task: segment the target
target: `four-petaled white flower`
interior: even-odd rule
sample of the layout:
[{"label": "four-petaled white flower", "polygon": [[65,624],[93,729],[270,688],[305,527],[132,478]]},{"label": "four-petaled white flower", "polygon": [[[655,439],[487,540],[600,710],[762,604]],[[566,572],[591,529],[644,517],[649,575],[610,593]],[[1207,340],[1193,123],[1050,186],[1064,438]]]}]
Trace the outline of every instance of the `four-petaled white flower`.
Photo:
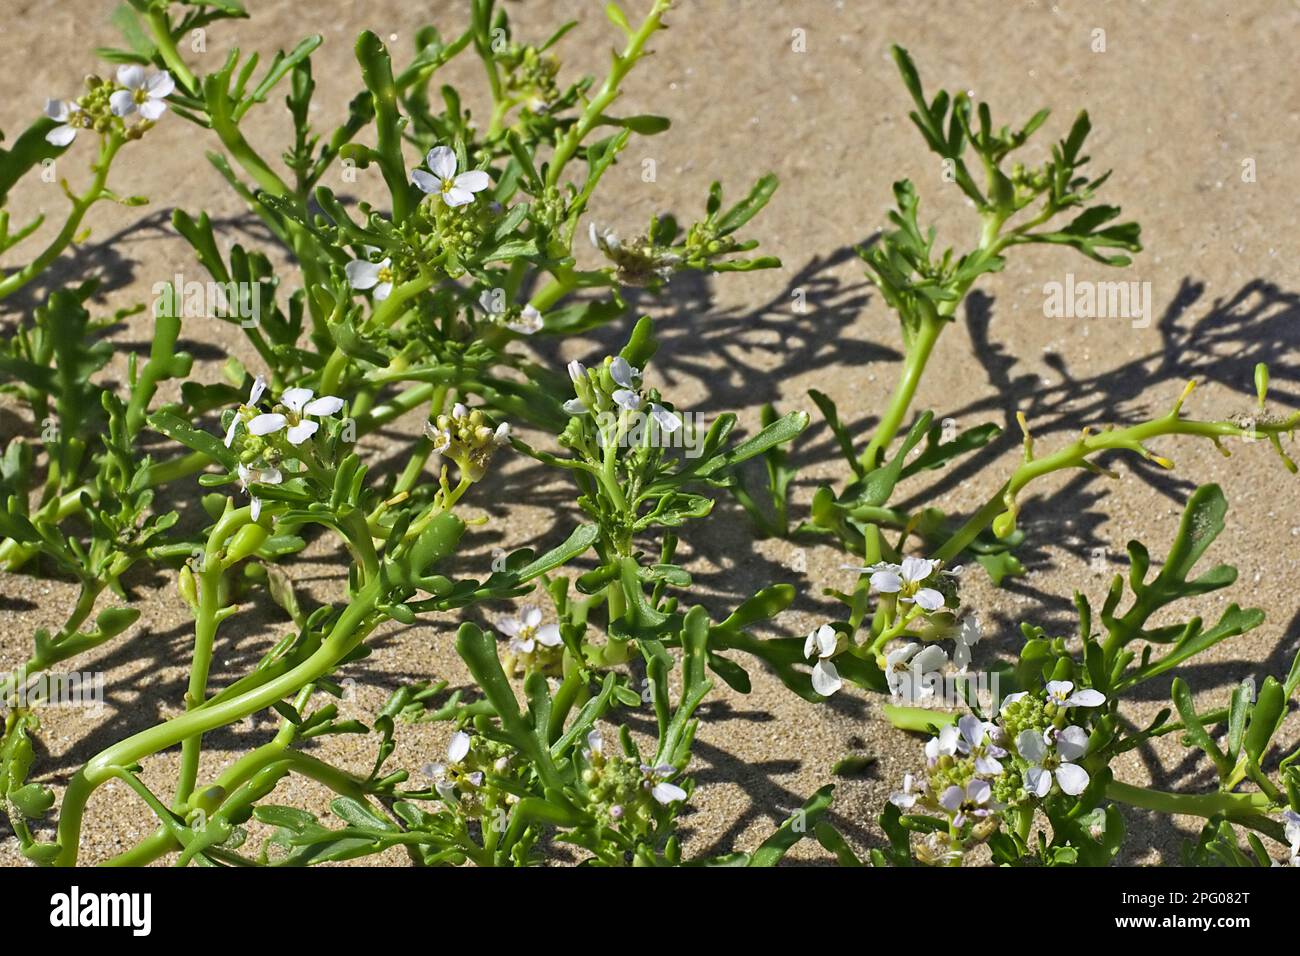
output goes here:
[{"label": "four-petaled white flower", "polygon": [[115,116],[126,117],[138,111],[144,119],[154,121],[161,117],[168,107],[164,99],[174,91],[175,84],[169,72],[164,70],[148,75],[143,65],[121,65],[117,72],[117,83],[126,88],[112,93],[109,100],[111,110]]},{"label": "four-petaled white flower", "polygon": [[953,825],[959,828],[965,824],[967,816],[986,817],[992,812],[993,807],[989,805],[992,792],[991,784],[978,778],[969,781],[964,789],[955,785],[947,787],[939,797],[939,804],[954,815]]},{"label": "four-petaled white flower", "polygon": [[970,713],[960,718],[957,725],[958,733],[957,748],[963,755],[974,755],[977,773],[992,776],[1001,775],[1003,768],[998,758],[1006,756],[1008,752],[997,744],[1002,735],[1001,729],[991,722],[983,721]]},{"label": "four-petaled white flower", "polygon": [[1058,731],[1052,728],[1041,734],[1033,729],[1022,730],[1016,740],[1016,747],[1019,753],[1030,765],[1024,776],[1025,790],[1041,799],[1050,792],[1054,777],[1063,792],[1075,797],[1086,789],[1090,778],[1087,771],[1073,762],[1084,756],[1088,748],[1088,733],[1081,727],[1072,725]]},{"label": "four-petaled white flower", "polygon": [[532,653],[538,643],[546,647],[556,647],[562,644],[559,627],[556,623],[541,626],[542,616],[541,610],[534,606],[528,605],[521,608],[519,618],[507,617],[497,621],[500,631],[511,639],[509,649],[518,653]]},{"label": "four-petaled white flower", "polygon": [[518,319],[511,320],[505,323],[506,327],[512,331],[525,335],[533,335],[544,327],[542,313],[530,304],[525,304]]},{"label": "four-petaled white flower", "polygon": [[935,611],[944,605],[944,595],[936,589],[920,587],[921,582],[931,576],[939,561],[912,557],[903,558],[901,565],[886,565],[858,570],[871,572],[870,585],[879,592],[900,594],[900,600],[915,603],[926,611]]},{"label": "four-petaled white flower", "polygon": [[911,809],[926,789],[926,780],[916,778],[911,772],[904,775],[902,789],[891,794],[888,801],[903,810]]},{"label": "four-petaled white flower", "polygon": [[345,273],[350,286],[355,290],[362,291],[373,289],[373,296],[376,301],[384,301],[391,293],[394,286],[394,278],[391,269],[391,258],[385,258],[376,264],[366,259],[353,259],[345,267]]},{"label": "four-petaled white flower", "polygon": [[69,122],[81,110],[80,106],[74,101],[66,101],[54,99],[47,99],[45,113],[52,119],[61,124],[48,132],[45,137],[46,141],[55,146],[60,147],[66,146],[73,142],[78,132],[78,127]]},{"label": "four-petaled white flower", "polygon": [[335,396],[326,395],[313,399],[313,391],[307,388],[295,387],[286,390],[281,397],[281,403],[288,409],[295,420],[293,424],[289,424],[289,416],[279,413],[262,413],[248,421],[247,428],[252,435],[263,436],[285,429],[287,440],[294,446],[300,445],[319,429],[319,423],[308,420],[305,416],[329,416],[341,410],[344,404],[343,400]]},{"label": "four-petaled white flower", "polygon": [[[276,467],[253,468],[241,463],[237,467],[237,472],[240,480],[241,490],[248,491],[250,485],[256,483],[272,485],[279,484],[283,481],[282,473]],[[258,497],[250,494],[250,512],[253,522],[259,521],[262,503]]]},{"label": "four-petaled white flower", "polygon": [[837,650],[838,636],[835,630],[828,624],[824,624],[807,635],[804,647],[804,657],[817,660],[812,669],[812,684],[815,691],[823,697],[829,697],[841,689],[843,683],[834,664],[831,660]]},{"label": "four-petaled white flower", "polygon": [[1105,702],[1105,696],[1098,691],[1088,688],[1074,691],[1074,684],[1069,681],[1051,681],[1046,684],[1047,698],[1048,702],[1055,704],[1059,707],[1096,707]]},{"label": "four-petaled white flower", "polygon": [[907,643],[886,654],[885,674],[891,695],[902,698],[908,702],[915,703],[932,697],[935,690],[931,683],[925,679],[926,675],[939,673],[948,660],[942,648],[935,644],[923,646],[916,643]]},{"label": "four-petaled white flower", "polygon": [[456,795],[456,780],[462,780],[475,787],[482,785],[484,775],[480,770],[465,774],[459,772],[461,763],[468,754],[471,746],[471,737],[466,731],[457,731],[452,737],[447,748],[446,763],[433,763],[422,768],[422,772],[433,779],[436,791],[445,799],[454,799]]},{"label": "four-petaled white flower", "polygon": [[641,771],[646,777],[642,785],[650,791],[653,798],[662,805],[687,799],[687,792],[677,785],[667,782],[667,778],[674,776],[677,772],[675,767],[669,764],[661,764],[657,766],[642,764]]},{"label": "four-petaled white flower", "polygon": [[418,169],[411,171],[412,182],[425,194],[438,194],[448,207],[463,206],[473,201],[474,194],[487,188],[490,184],[490,179],[486,171],[472,170],[457,175],[457,158],[455,152],[447,146],[437,146],[430,150],[426,157],[426,164],[431,172]]}]

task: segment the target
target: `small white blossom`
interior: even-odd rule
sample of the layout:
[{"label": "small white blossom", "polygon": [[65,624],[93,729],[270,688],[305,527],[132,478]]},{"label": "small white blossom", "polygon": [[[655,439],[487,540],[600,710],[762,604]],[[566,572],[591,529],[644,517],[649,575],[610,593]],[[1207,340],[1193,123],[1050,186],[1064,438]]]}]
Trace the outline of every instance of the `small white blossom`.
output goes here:
[{"label": "small white blossom", "polygon": [[1073,692],[1074,684],[1069,681],[1052,681],[1047,683],[1046,688],[1048,702],[1053,703],[1060,707],[1096,707],[1105,702],[1105,696],[1098,691],[1088,688]]},{"label": "small white blossom", "polygon": [[138,112],[144,119],[152,121],[159,119],[167,109],[165,98],[173,92],[175,84],[169,72],[164,70],[149,75],[141,64],[121,65],[117,71],[117,83],[126,88],[112,93],[109,100],[112,113],[120,117],[126,117]]},{"label": "small white blossom", "polygon": [[939,758],[944,756],[953,757],[958,753],[960,736],[958,728],[951,724],[940,728],[938,735],[930,739],[925,746],[925,753],[929,764],[933,765]]},{"label": "small white blossom", "polygon": [[1051,729],[1042,734],[1032,729],[1023,730],[1016,739],[1016,747],[1021,757],[1031,764],[1024,777],[1026,791],[1041,798],[1050,792],[1054,777],[1063,792],[1074,797],[1086,790],[1089,780],[1088,772],[1073,762],[1086,754],[1088,747],[1088,734],[1083,728],[1072,725],[1058,731]]},{"label": "small white blossom", "polygon": [[952,657],[953,663],[959,672],[964,673],[972,660],[971,648],[978,644],[982,637],[981,628],[978,617],[972,614],[962,619],[956,639]]},{"label": "small white blossom", "polygon": [[812,684],[815,691],[823,697],[829,697],[841,689],[843,683],[834,664],[830,659],[836,652],[838,644],[838,634],[829,624],[824,624],[819,628],[809,633],[806,638],[804,648],[804,657],[817,660],[812,669]]},{"label": "small white blossom", "polygon": [[926,611],[935,611],[944,605],[944,596],[937,589],[918,587],[921,583],[930,576],[938,565],[938,561],[907,556],[900,565],[877,566],[871,572],[870,585],[880,593],[898,593],[901,601],[914,602]]},{"label": "small white blossom", "polygon": [[[445,799],[454,799],[456,795],[456,785],[454,780],[450,778],[450,771],[459,771],[462,762],[468,754],[471,746],[471,737],[466,731],[457,731],[452,737],[447,748],[446,763],[437,763],[426,765],[421,771],[433,779],[436,791]],[[481,785],[484,775],[478,771],[467,774],[456,773],[456,779],[463,780],[475,787]]]},{"label": "small white blossom", "polygon": [[964,789],[954,785],[946,788],[939,798],[940,805],[954,815],[953,824],[959,828],[964,825],[968,816],[984,817],[989,815],[993,808],[989,805],[992,792],[991,785],[986,781],[978,779],[970,780]]},{"label": "small white blossom", "polygon": [[[282,473],[276,467],[252,468],[241,463],[237,467],[237,472],[240,480],[241,490],[248,491],[250,485],[255,483],[272,485],[282,483],[283,479]],[[250,494],[250,514],[254,522],[259,520],[262,504],[260,498]]]},{"label": "small white blossom", "polygon": [[669,764],[654,766],[643,764],[640,771],[647,776],[642,786],[650,790],[653,798],[662,805],[686,799],[687,795],[686,791],[680,787],[668,782],[666,778],[671,777],[676,774],[676,768]]},{"label": "small white blossom", "polygon": [[983,721],[970,713],[960,718],[957,725],[959,735],[957,746],[961,754],[974,756],[977,773],[992,776],[1001,775],[1003,768],[999,758],[1007,756],[1007,751],[997,744],[1003,735],[1001,729],[991,722]]},{"label": "small white blossom", "polygon": [[63,147],[73,142],[78,132],[78,127],[69,122],[80,110],[80,106],[74,101],[66,101],[54,99],[47,99],[45,111],[47,116],[61,124],[47,132],[45,140],[56,147]]},{"label": "small white blossom", "polygon": [[523,335],[531,335],[543,329],[544,325],[542,313],[530,304],[525,304],[518,319],[505,323],[510,330]]},{"label": "small white blossom", "polygon": [[497,623],[503,634],[510,638],[509,648],[513,651],[521,653],[532,653],[537,644],[548,647],[556,647],[562,644],[559,627],[556,623],[541,626],[542,613],[539,608],[530,605],[522,607],[518,618],[509,617],[500,619]]},{"label": "small white blossom", "polygon": [[345,267],[345,273],[350,286],[355,290],[362,291],[373,289],[373,296],[376,301],[382,301],[389,297],[394,287],[393,275],[391,269],[391,258],[385,258],[376,264],[366,259],[353,259]]},{"label": "small white blossom", "polygon": [[[251,386],[249,395],[245,405],[249,407],[255,406],[265,391],[267,383],[264,376],[258,375]],[[236,412],[228,427],[224,439],[225,447],[230,448],[235,437],[238,425],[243,421],[242,416]]]},{"label": "small white blossom", "polygon": [[424,194],[438,194],[446,205],[454,208],[473,202],[474,194],[487,188],[492,183],[487,173],[480,170],[471,170],[457,175],[457,158],[455,152],[447,146],[436,146],[426,155],[426,164],[431,172],[418,169],[411,172],[411,180]]},{"label": "small white blossom", "polygon": [[911,809],[926,789],[926,783],[923,779],[919,780],[911,772],[904,775],[902,789],[891,794],[888,801],[903,810]]}]

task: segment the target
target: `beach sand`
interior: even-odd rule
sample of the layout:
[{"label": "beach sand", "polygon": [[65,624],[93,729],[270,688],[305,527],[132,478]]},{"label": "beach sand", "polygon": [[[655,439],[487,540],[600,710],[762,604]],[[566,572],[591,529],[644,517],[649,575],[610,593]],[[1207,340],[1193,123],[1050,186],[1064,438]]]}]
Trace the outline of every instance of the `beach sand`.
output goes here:
[{"label": "beach sand", "polygon": [[[887,52],[894,41],[911,49],[928,89],[967,89],[993,105],[995,122],[1018,125],[1045,104],[1055,110],[1028,157],[1037,162],[1082,107],[1091,113],[1093,171],[1115,170],[1100,197],[1142,224],[1145,250],[1128,270],[1113,271],[1060,247],[1013,249],[1004,273],[984,277],[937,348],[914,405],[964,427],[994,421],[1005,433],[959,468],[910,482],[905,499],[967,513],[994,493],[1022,455],[1015,412],[1025,411],[1040,449],[1063,445],[1083,426],[1128,423],[1169,408],[1191,377],[1202,381],[1184,411],[1204,419],[1250,412],[1255,362],[1271,363],[1274,407],[1299,406],[1300,286],[1294,211],[1300,90],[1293,78],[1297,5],[1272,2],[952,2],[939,4],[683,0],[628,83],[617,113],[664,113],[674,124],[664,135],[634,141],[596,197],[591,218],[630,237],[656,212],[695,218],[715,178],[734,199],[769,170],[782,181],[768,208],[746,228],[784,268],[745,275],[676,278],[659,303],[638,295],[635,307],[657,317],[662,345],[648,379],[679,406],[711,417],[733,411],[752,433],[764,402],[812,411],[815,423],[797,446],[796,517],[803,518],[815,487],[844,476],[806,390],[828,392],[855,433],[865,435],[889,398],[901,355],[897,325],[853,252],[884,225],[893,180],[911,177],[942,244],[973,245],[978,224],[906,117],[910,104]],[[1022,620],[1071,636],[1075,590],[1100,603],[1112,574],[1126,570],[1125,542],[1139,536],[1161,557],[1192,487],[1217,481],[1230,501],[1227,527],[1206,560],[1239,568],[1237,586],[1188,605],[1209,618],[1232,601],[1269,612],[1263,627],[1213,648],[1182,671],[1203,707],[1221,704],[1242,677],[1285,673],[1300,644],[1300,486],[1263,444],[1234,443],[1228,460],[1206,442],[1163,440],[1156,449],[1178,463],[1170,474],[1131,457],[1111,460],[1119,480],[1065,473],[1035,485],[1023,503],[1025,576],[996,589],[977,568],[963,578],[963,599],[986,623],[977,662],[1015,655]],[[881,696],[849,690],[820,705],[799,700],[754,661],[741,659],[755,679],[747,696],[720,686],[704,705],[691,773],[699,784],[684,822],[688,856],[752,849],[819,786],[837,783],[832,820],[859,851],[879,844],[875,818],[905,772],[922,764],[921,739],[892,729],[880,715]],[[210,211],[224,240],[271,245],[203,155],[217,140],[171,115],[113,169],[118,193],[148,195],[147,207],[96,207],[92,235],[51,273],[66,282],[93,268],[105,278],[97,316],[151,300],[155,283],[208,278],[168,221],[172,208]],[[164,575],[132,580],[140,622],[77,667],[106,675],[103,712],[51,708],[43,720],[36,778],[57,787],[106,744],[180,711],[192,632],[188,611]],[[454,36],[465,24],[467,4],[264,0],[251,21],[213,26],[196,61],[212,70],[233,46],[267,55],[317,30],[315,122],[332,130],[360,85],[351,42],[363,28],[390,39],[401,63],[422,23]],[[801,596],[764,634],[801,635],[839,612],[822,590],[851,585],[843,552],[817,543],[756,539],[741,510],[723,497],[711,516],[686,529],[682,547],[702,601],[716,620],[762,585],[789,580]],[[12,0],[1,27],[0,125],[13,136],[50,96],[74,96],[98,46],[115,43],[110,2]],[[493,548],[552,545],[576,522],[564,479],[521,460],[506,461],[468,500],[489,522],[473,531],[466,575],[484,574]],[[402,681],[470,679],[452,648],[458,613],[412,627],[382,627],[370,658],[342,671],[355,685],[342,713],[366,721]],[[22,575],[0,576],[0,668],[21,663],[36,627],[57,628],[76,594],[72,583]],[[586,17],[562,45],[565,78],[604,70],[615,35],[595,2],[508,3],[518,36],[540,40],[566,18]],[[1044,317],[1044,285],[1068,280],[1149,282],[1151,321]],[[112,783],[93,799],[83,831],[82,862],[101,861],[152,831],[152,817],[123,784]],[[286,628],[261,596],[221,628],[210,686],[220,687],[250,667]],[[1169,789],[1207,789],[1214,776],[1170,735],[1114,764],[1119,779]],[[1130,812],[1125,864],[1172,864],[1199,822]],[[217,382],[226,355],[255,364],[240,330],[216,321],[195,321],[183,333],[200,381]],[[205,739],[204,777],[273,734],[273,713]],[[340,596],[344,569],[319,545],[289,567],[296,587],[319,601]],[[443,754],[446,724],[402,725],[390,766],[416,769]],[[249,115],[245,133],[269,157],[286,147],[280,92]],[[45,209],[58,226],[64,201],[57,186],[31,177],[10,198],[15,223]],[[537,344],[544,359],[597,358],[619,345],[626,322],[584,339]],[[390,469],[419,427],[418,415],[361,442],[368,462]],[[313,745],[313,753],[364,773],[375,757],[372,737],[341,736]],[[148,348],[150,319],[139,313],[115,328],[111,375],[124,379],[126,355]],[[485,98],[478,61],[465,56],[444,71],[472,106]],[[174,784],[179,756],[171,751],[146,762],[142,779],[165,795]],[[1167,701],[1168,681],[1154,681],[1123,711],[1139,725]],[[274,799],[324,813],[328,794],[295,778]],[[9,402],[0,407],[0,438],[37,431]],[[839,780],[830,768],[847,753],[876,758],[863,776]],[[44,285],[0,307],[6,329],[47,290]],[[377,170],[334,188],[379,202]],[[88,143],[60,159],[60,174],[84,182]],[[831,858],[808,839],[790,859],[825,864]],[[1293,712],[1278,739],[1288,752],[1300,738],[1300,719]],[[466,616],[486,626],[509,606],[484,606]],[[6,829],[0,863],[24,863]],[[638,732],[653,725],[645,712],[624,716]],[[173,505],[198,491],[194,485],[168,490]]]}]

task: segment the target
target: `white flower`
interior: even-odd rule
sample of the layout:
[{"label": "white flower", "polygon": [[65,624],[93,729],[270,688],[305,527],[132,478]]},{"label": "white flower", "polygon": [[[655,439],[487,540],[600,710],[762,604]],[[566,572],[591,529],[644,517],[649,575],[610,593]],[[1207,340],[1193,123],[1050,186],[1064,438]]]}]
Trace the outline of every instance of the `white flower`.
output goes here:
[{"label": "white flower", "polygon": [[915,805],[921,794],[925,793],[926,785],[925,780],[919,780],[910,773],[904,775],[902,789],[891,794],[888,801],[903,810],[911,809]]},{"label": "white flower", "polygon": [[[250,407],[255,406],[265,391],[267,383],[264,376],[258,375],[251,386],[249,396],[245,405]],[[237,412],[228,426],[224,439],[225,447],[231,448],[238,425],[243,421],[242,416]]]},{"label": "white flower", "polygon": [[957,743],[958,750],[963,754],[975,756],[976,768],[977,773],[993,776],[1001,774],[1003,769],[998,758],[1006,756],[1007,751],[998,745],[997,741],[1001,738],[1001,729],[991,722],[983,721],[970,713],[960,718],[957,725],[959,736]]},{"label": "white flower", "polygon": [[509,649],[518,653],[532,653],[538,643],[546,647],[556,647],[562,644],[559,627],[556,623],[541,626],[542,616],[541,610],[534,606],[525,606],[520,609],[520,618],[509,617],[500,619],[497,623],[502,633],[511,638]]},{"label": "white flower", "polygon": [[127,117],[138,111],[145,120],[158,120],[166,110],[167,104],[163,101],[176,87],[169,72],[165,70],[147,75],[144,66],[132,64],[120,66],[117,71],[117,83],[126,88],[112,93],[109,102],[113,114],[120,117]]},{"label": "white flower", "polygon": [[46,135],[45,140],[56,147],[65,147],[74,141],[79,127],[72,125],[69,121],[76,113],[80,112],[80,107],[75,101],[65,101],[54,99],[47,99],[45,112],[49,117],[62,125],[53,128]]},{"label": "white flower", "polygon": [[286,434],[288,441],[295,446],[299,445],[316,432],[320,425],[316,422],[307,420],[305,416],[327,416],[335,414],[344,407],[343,399],[328,395],[313,399],[314,391],[307,388],[295,387],[286,390],[281,397],[281,402],[300,419],[288,428]]},{"label": "white flower", "polygon": [[526,304],[521,311],[520,318],[506,323],[506,327],[517,333],[525,335],[531,335],[541,330],[544,326],[541,312],[530,304]]},{"label": "white flower", "polygon": [[887,654],[884,671],[891,694],[915,704],[934,695],[934,688],[924,679],[926,675],[939,672],[947,662],[946,654],[938,645],[930,644],[923,647],[915,643],[907,643]]},{"label": "white flower", "polygon": [[435,788],[444,799],[454,799],[456,795],[456,780],[463,780],[475,787],[481,785],[484,776],[481,770],[465,774],[460,771],[460,765],[469,752],[471,744],[470,735],[464,731],[457,731],[450,740],[447,751],[446,763],[437,763],[426,765],[421,771],[434,780]]},{"label": "white flower", "polygon": [[640,769],[646,776],[643,786],[651,791],[652,797],[662,805],[686,799],[687,795],[686,791],[680,787],[667,782],[666,778],[673,776],[676,772],[676,768],[669,764],[654,766],[643,764]]},{"label": "white flower", "polygon": [[815,691],[823,697],[829,697],[841,689],[843,683],[834,664],[831,660],[837,650],[838,636],[835,630],[828,624],[823,624],[820,628],[809,633],[804,644],[804,656],[810,659],[817,658],[812,670],[812,684]]},{"label": "white flower", "polygon": [[457,161],[455,152],[447,146],[436,146],[426,155],[426,164],[432,173],[417,169],[411,172],[412,182],[425,194],[439,194],[446,205],[450,207],[463,206],[473,201],[474,194],[489,187],[490,179],[486,171],[472,170],[456,175]]},{"label": "white flower", "polygon": [[593,755],[603,755],[603,739],[598,729],[593,729],[588,734],[586,738],[587,746],[584,751],[584,756],[589,762]]},{"label": "white flower", "polygon": [[959,828],[966,822],[967,815],[982,817],[988,816],[992,809],[989,803],[992,793],[991,785],[986,781],[978,779],[970,780],[964,789],[954,785],[946,788],[939,798],[940,805],[954,815],[953,824]]},{"label": "white flower", "polygon": [[947,756],[952,757],[958,753],[960,735],[956,726],[950,724],[940,728],[937,736],[930,739],[925,746],[925,753],[929,764],[933,765],[940,757]]},{"label": "white flower", "polygon": [[[248,491],[250,485],[255,483],[266,484],[280,484],[283,479],[282,473],[275,467],[251,468],[241,463],[237,467],[237,472],[240,480],[241,490]],[[254,495],[250,495],[250,514],[254,522],[259,520],[262,504],[261,500]]]},{"label": "white flower", "polygon": [[1072,693],[1075,684],[1069,681],[1052,681],[1047,683],[1046,688],[1048,702],[1053,703],[1060,707],[1096,707],[1105,702],[1105,696],[1098,691],[1088,688]]},{"label": "white flower", "polygon": [[1083,768],[1072,762],[1084,756],[1088,748],[1088,734],[1083,728],[1072,725],[1059,731],[1049,730],[1042,734],[1032,729],[1023,730],[1016,739],[1016,747],[1021,757],[1031,764],[1024,777],[1025,788],[1030,793],[1041,798],[1050,792],[1054,776],[1062,791],[1075,797],[1086,789],[1090,777]]},{"label": "white flower", "polygon": [[579,360],[573,360],[568,363],[567,368],[568,373],[571,379],[575,384],[586,379],[587,375],[586,367]]},{"label": "white flower", "polygon": [[953,663],[959,672],[965,672],[972,659],[971,649],[981,640],[982,634],[978,617],[973,614],[962,619],[952,655]]},{"label": "white flower", "polygon": [[360,291],[374,289],[373,295],[376,301],[383,301],[391,294],[394,284],[390,258],[385,258],[378,263],[373,263],[366,259],[354,259],[345,266],[345,273],[351,288]]},{"label": "white flower", "polygon": [[594,221],[589,223],[589,239],[593,247],[604,252],[611,252],[620,248],[620,241],[616,233],[612,230],[605,230],[602,235]]},{"label": "white flower", "polygon": [[944,596],[936,589],[919,587],[920,583],[931,575],[939,562],[932,560],[907,556],[900,565],[888,565],[872,570],[870,581],[872,587],[880,593],[900,593],[902,601],[913,601],[926,611],[935,611],[944,605]]}]

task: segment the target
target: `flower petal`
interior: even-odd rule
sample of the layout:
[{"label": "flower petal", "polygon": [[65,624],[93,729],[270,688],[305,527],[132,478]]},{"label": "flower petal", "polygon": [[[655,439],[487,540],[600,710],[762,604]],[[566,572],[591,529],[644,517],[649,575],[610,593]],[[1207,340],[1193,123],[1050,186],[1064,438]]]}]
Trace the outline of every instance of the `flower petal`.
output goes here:
[{"label": "flower petal", "polygon": [[1062,790],[1068,795],[1076,796],[1085,790],[1089,782],[1089,775],[1083,768],[1071,763],[1061,763],[1056,770],[1056,779]]},{"label": "flower petal", "polygon": [[442,193],[443,202],[449,207],[455,208],[469,204],[473,201],[474,194],[466,190],[454,186]]},{"label": "flower petal", "polygon": [[965,795],[962,789],[957,786],[953,785],[948,787],[940,794],[939,799],[940,805],[950,812],[956,811],[961,806]]},{"label": "flower petal", "polygon": [[1026,771],[1024,779],[1025,787],[1028,792],[1038,797],[1045,797],[1050,791],[1052,784],[1052,773],[1039,767],[1031,767]]},{"label": "flower petal", "polygon": [[669,434],[676,432],[683,425],[677,415],[657,403],[651,403],[651,415],[662,431]]},{"label": "flower petal", "polygon": [[1104,694],[1092,688],[1086,688],[1078,691],[1068,697],[1066,701],[1067,706],[1076,707],[1096,707],[1104,703],[1106,699]]},{"label": "flower petal", "polygon": [[121,117],[128,116],[137,110],[133,95],[129,90],[118,90],[110,95],[109,100],[111,112],[115,115]]},{"label": "flower petal", "polygon": [[944,597],[942,593],[934,589],[928,588],[922,588],[916,594],[914,598],[916,604],[927,611],[934,611],[944,606]]},{"label": "flower petal", "polygon": [[1056,749],[1062,760],[1067,761],[1073,761],[1085,755],[1088,749],[1089,735],[1084,729],[1078,726],[1071,725],[1060,731],[1056,738]]},{"label": "flower petal", "polygon": [[145,84],[145,88],[151,98],[160,99],[168,96],[175,90],[175,83],[169,71],[161,70],[148,78]]},{"label": "flower petal", "polygon": [[834,664],[828,660],[822,659],[812,668],[812,685],[814,690],[823,697],[829,697],[841,689],[843,683]]},{"label": "flower petal", "polygon": [[559,646],[563,643],[561,638],[559,626],[553,623],[543,626],[537,630],[536,635],[538,642],[544,646],[549,647],[554,647]]},{"label": "flower petal", "polygon": [[48,143],[57,147],[63,147],[68,145],[74,141],[77,134],[76,128],[68,125],[63,125],[54,128],[47,133],[45,138]]},{"label": "flower petal", "polygon": [[226,448],[231,448],[238,426],[242,420],[237,413],[232,419],[228,427],[224,437],[224,444]]},{"label": "flower petal", "polygon": [[319,425],[316,421],[305,420],[289,427],[286,432],[286,437],[290,444],[297,446],[301,444],[313,435],[319,429]]},{"label": "flower petal", "polygon": [[358,290],[366,290],[375,286],[379,281],[381,265],[361,259],[357,259],[349,262],[345,267],[345,273],[351,287]]},{"label": "flower petal", "polygon": [[610,375],[614,382],[624,388],[630,389],[635,388],[635,378],[639,377],[639,371],[621,356],[615,356],[610,363]]},{"label": "flower petal", "polygon": [[1047,748],[1040,733],[1032,729],[1025,729],[1020,732],[1016,739],[1016,748],[1021,757],[1032,763],[1039,763],[1046,754]]},{"label": "flower petal", "polygon": [[630,389],[623,388],[617,390],[612,394],[612,398],[615,403],[621,407],[630,411],[638,409],[642,401],[639,395]]},{"label": "flower petal", "polygon": [[441,188],[441,182],[434,176],[424,170],[416,169],[411,171],[410,176],[411,181],[418,189],[427,194],[432,194],[440,192]]},{"label": "flower petal", "polygon": [[926,559],[914,557],[904,557],[901,566],[901,573],[903,580],[909,583],[917,583],[926,579],[932,572],[936,562]]},{"label": "flower petal", "polygon": [[896,593],[901,591],[903,581],[894,571],[883,570],[873,572],[870,579],[871,587],[880,593]]},{"label": "flower petal", "polygon": [[490,176],[483,170],[471,170],[454,177],[454,188],[474,193],[484,190],[491,185]]},{"label": "flower petal", "polygon": [[685,800],[687,796],[686,791],[676,785],[666,782],[658,782],[652,789],[651,793],[654,799],[663,806],[673,802]]},{"label": "flower petal", "polygon": [[273,433],[285,427],[287,418],[281,414],[260,414],[247,423],[247,428],[250,433],[257,436],[261,436]]},{"label": "flower petal", "polygon": [[144,86],[146,75],[145,67],[138,64],[124,64],[119,66],[116,75],[118,84],[130,90],[139,89]]},{"label": "flower petal", "polygon": [[281,402],[295,413],[300,413],[307,402],[314,396],[314,390],[303,387],[292,387],[284,391],[281,396]]},{"label": "flower petal", "polygon": [[426,164],[431,172],[441,180],[451,179],[455,176],[457,165],[456,153],[448,146],[436,146],[430,150],[426,157]]},{"label": "flower petal", "polygon": [[458,731],[452,737],[448,745],[447,756],[449,762],[456,764],[461,762],[468,754],[470,747],[470,735],[463,731]]},{"label": "flower petal", "polygon": [[579,415],[587,413],[588,409],[581,399],[575,398],[563,402],[563,410],[570,415]]},{"label": "flower petal", "polygon": [[345,402],[340,397],[329,395],[323,395],[307,403],[303,410],[305,414],[316,416],[327,416],[335,414],[343,408]]},{"label": "flower petal", "polygon": [[161,99],[155,99],[151,98],[138,105],[138,110],[145,119],[152,121],[158,120],[167,110],[167,103]]}]

